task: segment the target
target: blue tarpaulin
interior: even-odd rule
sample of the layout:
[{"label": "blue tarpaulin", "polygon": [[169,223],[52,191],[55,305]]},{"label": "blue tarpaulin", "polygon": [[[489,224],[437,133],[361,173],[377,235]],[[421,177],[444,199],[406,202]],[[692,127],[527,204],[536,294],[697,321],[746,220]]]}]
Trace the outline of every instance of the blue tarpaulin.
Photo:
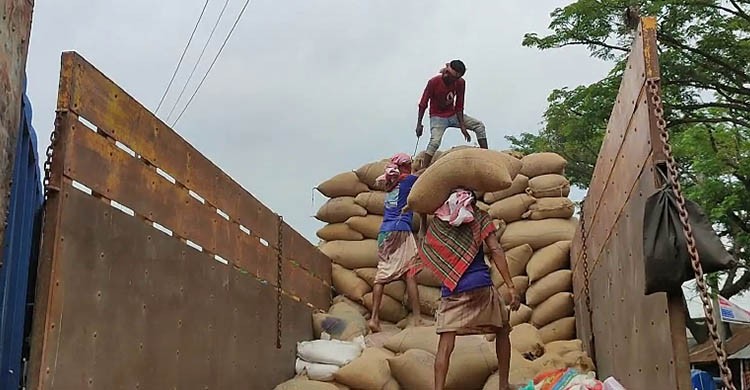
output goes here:
[{"label": "blue tarpaulin", "polygon": [[694,390],[717,390],[717,388],[713,378],[711,374],[707,372],[693,369],[691,372],[691,378],[692,386]]},{"label": "blue tarpaulin", "polygon": [[16,154],[14,162],[5,236],[3,237],[2,258],[3,263],[0,267],[0,361],[0,389],[19,389],[22,377],[22,359],[25,343],[24,336],[30,322],[32,306],[29,299],[33,294],[39,243],[43,194],[39,165],[36,134],[32,126],[32,107],[26,95],[24,86],[24,92],[22,97],[21,118],[16,147]]}]

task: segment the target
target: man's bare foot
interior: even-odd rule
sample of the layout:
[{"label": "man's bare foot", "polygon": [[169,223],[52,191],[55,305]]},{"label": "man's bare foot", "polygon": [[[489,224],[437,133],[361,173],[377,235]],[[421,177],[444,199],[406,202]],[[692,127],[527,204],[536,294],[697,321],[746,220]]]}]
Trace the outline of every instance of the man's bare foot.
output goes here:
[{"label": "man's bare foot", "polygon": [[370,319],[368,322],[368,326],[372,333],[376,333],[381,332],[381,328],[380,325],[379,320],[374,319]]}]

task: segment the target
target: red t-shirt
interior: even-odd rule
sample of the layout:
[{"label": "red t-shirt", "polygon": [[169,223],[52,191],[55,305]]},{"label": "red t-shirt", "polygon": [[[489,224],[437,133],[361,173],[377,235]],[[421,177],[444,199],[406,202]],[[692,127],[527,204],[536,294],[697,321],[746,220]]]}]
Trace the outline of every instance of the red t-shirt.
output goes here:
[{"label": "red t-shirt", "polygon": [[426,109],[429,101],[429,115],[446,118],[454,115],[458,112],[463,112],[464,106],[465,80],[461,78],[455,81],[450,85],[446,85],[442,75],[438,75],[429,80],[422,96],[419,106],[422,109]]}]

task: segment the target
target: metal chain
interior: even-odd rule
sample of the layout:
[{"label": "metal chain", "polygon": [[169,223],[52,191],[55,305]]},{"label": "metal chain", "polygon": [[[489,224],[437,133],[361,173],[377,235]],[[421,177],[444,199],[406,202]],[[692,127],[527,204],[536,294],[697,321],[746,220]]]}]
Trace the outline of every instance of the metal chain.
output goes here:
[{"label": "metal chain", "polygon": [[662,143],[667,166],[669,183],[674,193],[678,205],[679,217],[683,227],[683,231],[687,244],[693,270],[695,274],[695,278],[709,330],[717,360],[721,373],[722,380],[726,389],[736,390],[732,380],[732,374],[727,364],[727,355],[719,335],[713,309],[704,276],[691,225],[688,219],[688,214],[678,176],[677,165],[673,156],[668,134],[660,92],[660,78],[647,79],[647,91],[652,104],[655,109],[656,123]]},{"label": "metal chain", "polygon": [[278,218],[278,230],[277,235],[278,239],[277,244],[277,319],[276,348],[281,349],[282,316],[283,309],[282,302],[282,282],[283,274],[282,270],[283,254],[283,226],[284,224],[283,217],[279,215]]},{"label": "metal chain", "polygon": [[43,184],[44,190],[44,200],[47,200],[48,198],[50,187],[51,174],[53,157],[54,153],[54,149],[57,143],[57,129],[60,124],[62,117],[63,111],[57,110],[54,127],[50,135],[50,143],[46,150],[46,159],[43,166],[44,172]]},{"label": "metal chain", "polygon": [[580,217],[581,235],[581,245],[583,268],[585,302],[585,304],[588,312],[590,333],[589,342],[591,349],[590,354],[593,361],[596,361],[596,351],[594,331],[593,311],[591,305],[591,297],[589,279],[589,269],[587,245],[587,233],[585,225],[585,215],[584,213],[585,197],[581,203]]}]

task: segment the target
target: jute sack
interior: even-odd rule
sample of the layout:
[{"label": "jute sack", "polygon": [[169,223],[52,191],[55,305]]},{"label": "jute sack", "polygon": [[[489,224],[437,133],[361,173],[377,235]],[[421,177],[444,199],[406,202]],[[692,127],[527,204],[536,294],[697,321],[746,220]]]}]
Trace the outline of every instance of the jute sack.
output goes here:
[{"label": "jute sack", "polygon": [[559,241],[540,249],[533,254],[526,267],[526,272],[530,279],[530,282],[534,283],[549,274],[558,270],[570,268],[570,255],[571,241]]},{"label": "jute sack", "polygon": [[[523,357],[520,352],[516,351],[515,349],[511,349],[511,353],[509,377],[509,384],[518,387],[526,386],[530,380],[532,380],[539,372],[535,364],[531,361]],[[499,378],[496,387],[490,389],[499,389]],[[486,385],[484,389],[488,389]]]},{"label": "jute sack", "polygon": [[540,335],[545,343],[550,343],[554,341],[571,340],[575,338],[576,334],[575,317],[566,317],[553,322],[545,326],[540,329]]},{"label": "jute sack", "polygon": [[357,337],[366,335],[368,332],[367,322],[363,315],[359,313],[356,309],[344,303],[340,303],[332,305],[328,313],[313,313],[313,330],[316,338],[320,338],[323,331],[328,333],[332,339],[348,341],[352,340]]},{"label": "jute sack", "polygon": [[329,224],[318,230],[316,234],[320,239],[327,241],[334,241],[338,240],[351,241],[358,241],[364,239],[364,236],[359,232],[350,228],[346,223],[335,223],[333,224]]},{"label": "jute sack", "polygon": [[387,359],[392,375],[398,382],[402,389],[426,389],[434,389],[434,372],[435,356],[431,353],[423,350],[415,349],[411,349],[400,355]]},{"label": "jute sack", "polygon": [[[506,297],[504,294],[508,291],[504,289],[500,289],[505,283],[501,275],[497,269],[491,261],[491,259],[486,259],[490,263],[491,273],[491,277],[493,284],[498,290],[503,298],[504,300]],[[525,291],[525,287],[521,285],[528,285],[528,277],[523,275],[519,275],[512,278],[513,283],[520,295],[520,291]],[[523,298],[523,295],[520,296]]]},{"label": "jute sack", "polygon": [[440,280],[432,271],[426,268],[424,268],[416,275],[415,279],[418,284],[429,287],[441,287],[442,284]]},{"label": "jute sack", "polygon": [[327,242],[320,247],[320,250],[334,262],[348,269],[352,269],[372,267],[377,267],[379,259],[377,253],[378,249],[376,240],[364,240],[360,241],[333,241]]},{"label": "jute sack", "polygon": [[372,239],[377,239],[383,219],[383,217],[376,215],[369,215],[365,216],[355,216],[348,219],[345,223],[352,229],[361,233],[365,238]]},{"label": "jute sack", "polygon": [[274,390],[338,390],[338,388],[333,384],[326,382],[310,380],[306,375],[300,375],[290,380],[285,382],[284,382],[274,387]]},{"label": "jute sack", "polygon": [[572,291],[572,270],[560,270],[551,273],[534,283],[530,285],[526,293],[526,303],[532,307],[536,307],[544,301],[554,295],[561,292],[568,292]]},{"label": "jute sack", "polygon": [[546,152],[542,153],[535,153],[524,156],[521,160],[523,166],[520,173],[530,178],[547,174],[563,174],[567,163],[566,159],[555,153]]},{"label": "jute sack", "polygon": [[559,218],[568,219],[572,217],[574,213],[575,205],[570,199],[563,197],[559,197],[557,198],[545,198],[537,199],[535,203],[531,204],[526,212],[521,216],[525,219],[538,220],[553,218]]},{"label": "jute sack", "polygon": [[[437,310],[441,299],[441,290],[440,288],[418,285],[418,292],[420,304],[420,310],[422,314],[433,316]],[[405,301],[406,305],[410,307],[411,304],[407,293]],[[428,272],[432,271],[426,270]]]},{"label": "jute sack", "polygon": [[[512,278],[513,283],[515,287],[515,290],[522,302],[525,300],[525,295],[529,285],[528,278],[527,276],[520,275]],[[507,285],[503,284],[498,287],[498,292],[506,304],[510,304],[511,298]]]},{"label": "jute sack", "polygon": [[[355,311],[359,313],[360,315],[365,316],[369,314],[369,310],[364,306],[359,303],[354,301],[347,297],[343,295],[338,295],[333,298],[331,308],[337,307],[337,304],[342,303],[353,309]],[[330,315],[330,308],[329,313]]]},{"label": "jute sack", "polygon": [[490,207],[489,213],[492,218],[504,220],[506,223],[510,223],[521,220],[523,216],[531,206],[533,206],[536,201],[537,200],[525,193],[521,193],[498,201],[492,204]]},{"label": "jute sack", "polygon": [[361,193],[369,190],[368,186],[361,182],[360,181],[355,172],[344,172],[333,177],[316,186],[317,190],[328,198],[346,197],[354,197]]},{"label": "jute sack", "polygon": [[[496,219],[493,222],[495,226],[496,230],[496,235],[498,238],[502,236],[507,227],[507,223],[505,221]],[[489,253],[489,251],[488,251],[484,253]]]},{"label": "jute sack", "polygon": [[501,246],[505,249],[513,248],[524,244],[528,244],[535,250],[539,249],[552,244],[558,241],[571,240],[573,239],[578,221],[574,218],[569,219],[551,219],[535,221],[536,220],[523,220],[508,224],[506,230],[503,234],[500,239]]},{"label": "jute sack", "polygon": [[[412,166],[414,171],[419,171],[425,168],[424,164],[426,153],[426,151],[422,151],[417,154],[413,160]],[[436,151],[431,161],[433,163],[442,157],[443,151]]]},{"label": "jute sack", "polygon": [[371,192],[366,192],[358,194],[355,199],[355,203],[363,207],[367,210],[368,214],[380,215],[384,215],[384,205],[386,196],[386,192],[378,191]]},{"label": "jute sack", "polygon": [[[407,316],[407,311],[401,302],[396,300],[385,294],[383,294],[381,301],[379,313],[379,317],[390,322],[397,323]],[[369,293],[364,295],[363,299],[365,306],[369,308],[372,312],[373,306],[373,294]]]},{"label": "jute sack", "polygon": [[[423,326],[421,327],[408,327],[389,339],[384,343],[384,347],[395,353],[402,353],[409,350],[418,349],[426,351],[435,354],[437,351],[439,336],[436,332],[436,326]],[[473,335],[469,336],[456,337],[455,346],[456,349],[467,348],[481,344],[486,342],[483,336],[479,335]]]},{"label": "jute sack", "polygon": [[[402,280],[397,280],[384,285],[384,291],[385,294],[400,302],[403,301],[406,290],[406,283]],[[377,272],[377,268],[363,268],[355,270],[355,272],[360,278],[364,280],[372,287],[374,287],[374,279]]]},{"label": "jute sack", "polygon": [[507,150],[502,150],[501,152],[505,153],[519,160],[519,161],[524,157],[524,153],[519,151],[510,149],[505,149]]},{"label": "jute sack", "polygon": [[[505,251],[506,258],[511,277],[516,277],[525,273],[526,266],[533,253],[532,248],[528,245],[524,244]],[[489,257],[488,259],[491,270],[491,276],[493,280],[493,284],[497,287],[504,283],[499,272]]]},{"label": "jute sack", "polygon": [[513,180],[512,185],[508,189],[494,192],[489,192],[485,193],[483,198],[486,203],[491,205],[496,202],[514,195],[520,194],[525,192],[528,186],[529,178],[519,173]]},{"label": "jute sack", "polygon": [[384,348],[384,345],[387,340],[400,332],[400,329],[396,327],[385,326],[385,322],[381,320],[381,332],[371,333],[365,336],[365,343],[368,348],[376,347],[380,348]]},{"label": "jute sack", "polygon": [[390,368],[387,359],[394,357],[393,353],[382,348],[366,348],[359,357],[340,369],[334,376],[337,381],[345,385],[355,389],[399,390],[398,383],[391,376]]},{"label": "jute sack", "polygon": [[574,312],[574,307],[573,294],[569,292],[561,292],[552,296],[540,304],[534,309],[532,314],[531,323],[538,328],[541,328],[555,321],[566,317],[573,316]]},{"label": "jute sack", "polygon": [[414,322],[414,317],[412,313],[409,313],[406,318],[405,318],[395,325],[402,330],[409,327],[414,327],[435,326],[435,320],[434,316],[429,316],[419,313],[419,324],[415,325]]},{"label": "jute sack", "polygon": [[527,306],[522,304],[517,311],[510,311],[510,326],[516,326],[523,323],[528,323],[531,317],[532,313],[532,309]]},{"label": "jute sack", "polygon": [[385,169],[389,162],[389,160],[381,160],[365,164],[356,170],[355,173],[359,181],[371,188],[375,188],[375,182],[378,176],[384,175]]},{"label": "jute sack", "polygon": [[331,277],[333,286],[337,292],[346,296],[356,302],[361,302],[365,294],[371,291],[371,287],[363,280],[357,276],[355,272],[344,268],[332,262],[332,273]]},{"label": "jute sack", "polygon": [[560,356],[564,357],[567,353],[572,352],[584,352],[582,340],[568,340],[566,341],[556,341],[550,342],[545,344],[545,351],[548,353],[554,353]]},{"label": "jute sack", "polygon": [[562,356],[562,359],[568,368],[572,368],[577,370],[580,372],[595,372],[595,365],[592,359],[583,351],[573,351],[567,353]]},{"label": "jute sack", "polygon": [[523,323],[513,327],[513,328],[510,334],[511,346],[517,351],[527,357],[538,357],[544,355],[544,344],[537,329],[529,323]]},{"label": "jute sack", "polygon": [[490,208],[490,205],[480,201],[477,201],[476,204],[477,208],[483,211],[488,212],[489,212]]},{"label": "jute sack", "polygon": [[333,224],[334,223],[342,223],[353,216],[364,216],[368,213],[364,208],[356,204],[353,197],[340,197],[331,199],[324,203],[318,211],[315,217],[320,221]]},{"label": "jute sack", "polygon": [[453,190],[458,187],[467,188],[478,191],[498,191],[509,188],[512,183],[505,156],[501,153],[489,150],[472,148],[453,152],[434,163],[421,174],[415,183],[407,199],[410,208],[415,212],[431,214],[443,204]]},{"label": "jute sack", "polygon": [[561,356],[551,353],[545,353],[544,355],[537,359],[533,361],[534,366],[538,374],[555,370],[563,369],[567,368],[567,364],[564,361]]},{"label": "jute sack", "polygon": [[539,200],[539,198],[554,197],[565,197],[569,196],[570,190],[570,184],[567,178],[561,175],[555,174],[547,174],[528,179],[528,187],[525,191]]}]

